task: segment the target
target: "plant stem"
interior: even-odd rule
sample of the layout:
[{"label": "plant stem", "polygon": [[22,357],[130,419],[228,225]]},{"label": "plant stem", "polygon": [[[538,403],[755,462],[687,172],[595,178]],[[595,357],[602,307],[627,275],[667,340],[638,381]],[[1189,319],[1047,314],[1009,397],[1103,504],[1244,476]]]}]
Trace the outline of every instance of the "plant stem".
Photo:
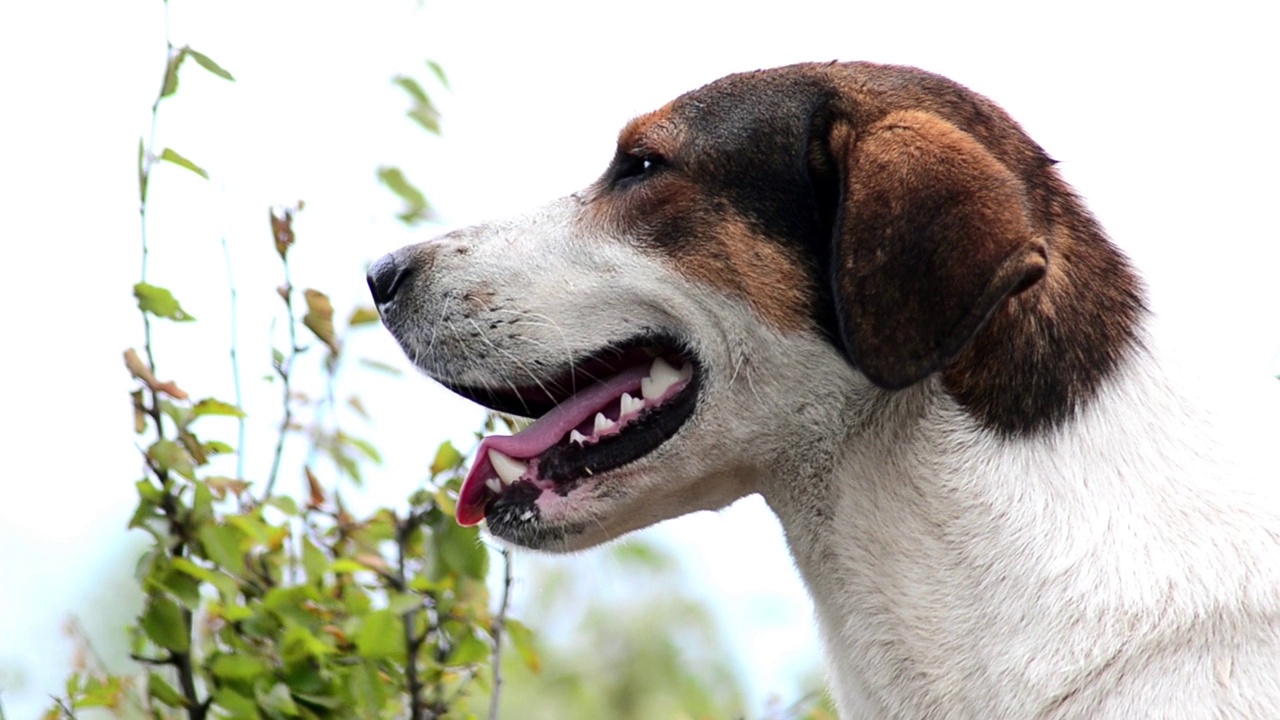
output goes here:
[{"label": "plant stem", "polygon": [[283,405],[284,413],[279,429],[270,472],[261,499],[264,501],[272,495],[277,479],[287,434],[293,421],[293,408],[291,382],[291,370],[295,360],[300,351],[297,340],[297,323],[292,302],[293,292],[287,256],[282,256],[285,281],[281,293],[286,305],[290,352],[277,367],[277,374],[282,378],[283,392]]},{"label": "plant stem", "polygon": [[498,610],[493,621],[493,638],[494,642],[491,662],[493,675],[490,704],[488,716],[489,720],[497,720],[499,711],[502,680],[501,658],[502,648],[502,636],[505,629],[506,615],[508,611],[512,581],[512,563],[509,549],[503,547],[501,551],[504,568],[502,594]]},{"label": "plant stem", "polygon": [[[225,233],[222,233],[221,240],[229,292],[230,348],[229,348],[235,403],[238,408],[243,408],[243,398],[238,357],[238,295],[235,283],[229,247]],[[246,417],[242,414],[237,419],[238,427],[236,453],[236,479],[245,479],[245,452],[247,425]]]},{"label": "plant stem", "polygon": [[[418,654],[426,638],[426,633],[416,633],[416,619],[422,608],[418,608],[405,613],[402,619],[406,645],[406,679],[408,684],[411,720],[423,720],[425,711],[424,688],[419,675],[417,664]],[[422,515],[411,512],[403,523],[398,523],[396,536],[397,554],[397,567],[395,579],[395,589],[400,592],[406,592],[408,588],[406,568],[406,558],[409,553],[409,538],[422,520]]]}]

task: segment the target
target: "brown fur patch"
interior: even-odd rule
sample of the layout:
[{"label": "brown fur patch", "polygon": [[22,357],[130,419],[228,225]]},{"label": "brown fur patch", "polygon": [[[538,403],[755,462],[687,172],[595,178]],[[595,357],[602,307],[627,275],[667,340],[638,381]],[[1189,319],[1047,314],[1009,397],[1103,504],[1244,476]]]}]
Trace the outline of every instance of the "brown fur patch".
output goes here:
[{"label": "brown fur patch", "polygon": [[832,128],[830,144],[833,155],[844,162],[844,199],[835,233],[835,298],[841,331],[853,362],[875,382],[892,390],[915,383],[939,369],[959,352],[1006,295],[1039,279],[1045,270],[1044,244],[1030,226],[1019,181],[970,136],[933,114],[919,111],[892,112],[858,134],[841,121]]},{"label": "brown fur patch", "polygon": [[[676,271],[749,302],[765,323],[784,329],[811,327],[825,333],[868,377],[891,389],[940,372],[944,387],[983,424],[1005,433],[1035,432],[1063,420],[1090,399],[1135,343],[1136,326],[1143,311],[1142,287],[1126,261],[1052,166],[1055,162],[994,103],[952,81],[914,68],[832,63],[799,65],[729,76],[692,92],[624,127],[614,163],[586,196],[587,216],[669,260]],[[653,154],[666,160],[662,169],[634,178],[635,158]]]},{"label": "brown fur patch", "polygon": [[808,270],[795,255],[779,244],[763,239],[739,218],[726,217],[707,235],[706,239],[674,259],[672,266],[676,272],[707,284],[731,296],[745,299],[759,317],[767,324],[779,330],[794,332],[813,329],[810,320],[815,297],[813,280]]},{"label": "brown fur patch", "polygon": [[671,105],[669,104],[659,109],[634,118],[620,131],[617,146],[620,152],[638,155],[655,154],[664,157],[671,157],[681,145],[681,134],[679,125],[671,121]]}]

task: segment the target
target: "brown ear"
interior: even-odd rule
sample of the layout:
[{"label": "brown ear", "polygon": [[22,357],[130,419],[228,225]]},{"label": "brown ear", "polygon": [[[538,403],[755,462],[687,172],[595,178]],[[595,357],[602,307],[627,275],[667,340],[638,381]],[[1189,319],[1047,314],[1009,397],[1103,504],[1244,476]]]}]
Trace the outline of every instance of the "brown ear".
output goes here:
[{"label": "brown ear", "polygon": [[834,162],[841,169],[843,194],[834,224],[833,298],[842,339],[853,363],[875,384],[891,389],[903,388],[930,375],[956,356],[1006,297],[1027,288],[1043,277],[1046,265],[1045,242],[1033,230],[1028,219],[1022,183],[972,136],[929,112],[895,112],[859,132],[838,120],[832,127],[829,146]]}]

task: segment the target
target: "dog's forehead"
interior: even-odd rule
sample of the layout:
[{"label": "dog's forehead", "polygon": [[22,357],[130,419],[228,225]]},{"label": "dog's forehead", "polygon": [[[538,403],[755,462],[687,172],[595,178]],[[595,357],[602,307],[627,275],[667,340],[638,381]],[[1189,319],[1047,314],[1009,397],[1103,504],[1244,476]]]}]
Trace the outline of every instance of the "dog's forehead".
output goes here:
[{"label": "dog's forehead", "polygon": [[695,152],[716,148],[726,151],[745,147],[757,152],[768,147],[791,148],[795,138],[804,134],[814,109],[836,92],[825,72],[814,66],[794,66],[726,76],[680,96],[658,109],[632,120],[619,134],[618,149],[627,153],[673,155],[679,150]]}]

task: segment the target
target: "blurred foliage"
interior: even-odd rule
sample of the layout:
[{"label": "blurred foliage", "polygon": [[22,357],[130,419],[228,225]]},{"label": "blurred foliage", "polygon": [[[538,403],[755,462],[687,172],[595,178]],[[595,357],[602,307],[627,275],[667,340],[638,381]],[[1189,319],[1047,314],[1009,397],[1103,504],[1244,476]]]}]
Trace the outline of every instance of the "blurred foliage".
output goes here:
[{"label": "blurred foliage", "polygon": [[[571,570],[558,559],[540,568],[538,579],[539,594],[524,612],[531,623],[543,629],[547,641],[538,647],[541,667],[537,677],[514,657],[507,657],[505,707],[520,709],[505,716],[530,720],[564,720],[612,718],[617,720],[743,718],[745,701],[735,665],[705,604],[679,591],[685,580],[671,555],[653,545],[632,539],[593,559],[628,578],[626,599],[603,596],[593,582],[595,573]],[[550,637],[564,639],[552,645]]]},{"label": "blurred foliage", "polygon": [[[517,720],[747,718],[739,672],[704,604],[678,591],[683,579],[671,555],[638,541],[622,544],[598,557],[626,570],[631,584],[626,601],[595,597],[586,578],[556,564],[545,565],[536,581],[543,593],[526,611],[541,638],[506,613],[513,579],[508,554],[490,552],[474,528],[461,528],[451,519],[466,456],[447,442],[438,447],[423,485],[399,506],[354,516],[342,499],[341,486],[361,484],[368,466],[382,462],[377,447],[342,423],[367,418],[359,396],[342,396],[348,334],[378,323],[377,311],[367,306],[339,314],[323,290],[293,285],[291,257],[308,249],[294,230],[303,203],[271,209],[261,241],[273,244],[280,263],[279,307],[268,317],[236,318],[233,297],[232,321],[285,329],[286,341],[271,351],[269,380],[280,388],[279,408],[251,408],[258,415],[280,414],[273,436],[253,438],[273,446],[269,468],[246,470],[245,419],[234,343],[235,398],[205,397],[202,378],[162,379],[152,329],[198,321],[180,304],[181,284],[172,290],[148,277],[147,201],[155,168],[164,162],[208,180],[210,174],[193,159],[153,141],[160,105],[177,93],[183,69],[193,67],[233,83],[234,76],[206,54],[168,43],[164,71],[152,111],[151,139],[140,140],[137,165],[143,265],[133,289],[145,333],[141,347],[124,351],[125,368],[137,383],[130,395],[142,471],[134,484],[139,501],[129,525],[148,539],[133,576],[145,600],[128,634],[133,667],[124,673],[110,671],[76,621],[66,627],[77,648],[71,677],[44,717],[187,718],[498,718]],[[424,84],[448,85],[442,68],[429,61],[423,79],[401,74],[392,81],[410,97],[409,118],[430,133],[439,133],[439,117]],[[394,166],[383,166],[376,177],[405,203],[399,219],[411,225],[430,218],[426,197]],[[761,720],[832,720],[835,713],[814,694],[793,705],[764,708]],[[276,491],[283,474],[305,479],[301,496]],[[305,463],[287,469],[292,445],[305,445]],[[361,357],[356,369],[386,373],[387,365]],[[501,579],[491,577],[491,557],[501,557]]]},{"label": "blurred foliage", "polygon": [[[238,398],[192,397],[202,379],[161,380],[152,333],[166,322],[196,322],[172,290],[148,279],[147,202],[155,167],[164,161],[208,179],[210,173],[179,151],[140,141],[138,168],[143,270],[133,289],[144,328],[144,345],[124,352],[125,366],[137,383],[131,398],[143,474],[135,483],[139,502],[128,527],[145,532],[151,540],[134,573],[146,600],[131,632],[131,656],[141,671],[128,675],[108,672],[77,625],[69,629],[80,650],[71,676],[46,718],[73,717],[85,711],[140,718],[467,718],[462,702],[487,695],[496,640],[505,623],[509,640],[528,661],[537,662],[525,627],[490,609],[489,554],[474,528],[460,527],[451,519],[464,456],[446,442],[438,450],[428,478],[400,509],[383,508],[361,518],[348,511],[337,488],[341,482],[361,482],[363,466],[382,461],[376,446],[341,427],[335,397],[344,363],[345,334],[378,323],[373,308],[357,308],[342,321],[324,291],[293,286],[289,260],[301,248],[293,223],[303,204],[271,210],[262,242],[273,242],[281,263],[280,308],[274,317],[250,319],[268,327],[283,317],[288,343],[271,351],[272,380],[281,387],[282,409],[270,468],[258,475],[244,472],[241,451],[218,433],[228,420],[243,428],[246,411]],[[229,82],[235,78],[208,55],[169,43],[161,87],[152,109],[152,138],[162,101],[175,95],[186,60]],[[287,443],[306,442],[310,461],[296,471],[306,480],[305,498],[276,493]],[[300,388],[297,374],[301,363],[318,364],[321,388]],[[415,118],[434,117],[423,92],[415,98]],[[346,400],[347,413],[364,414],[358,396]]]},{"label": "blurred foliage", "polygon": [[761,720],[836,720],[834,710],[828,703],[819,677],[806,684],[816,689],[790,705],[774,701],[751,712],[740,670],[716,620],[702,598],[689,594],[690,580],[676,557],[666,548],[640,538],[631,538],[611,547],[572,559],[529,559],[521,563],[524,573],[535,578],[537,594],[518,605],[525,620],[539,631],[536,644],[539,668],[532,668],[515,655],[504,655],[503,717],[509,720],[638,720],[656,718],[676,720],[733,720],[751,717]]}]

